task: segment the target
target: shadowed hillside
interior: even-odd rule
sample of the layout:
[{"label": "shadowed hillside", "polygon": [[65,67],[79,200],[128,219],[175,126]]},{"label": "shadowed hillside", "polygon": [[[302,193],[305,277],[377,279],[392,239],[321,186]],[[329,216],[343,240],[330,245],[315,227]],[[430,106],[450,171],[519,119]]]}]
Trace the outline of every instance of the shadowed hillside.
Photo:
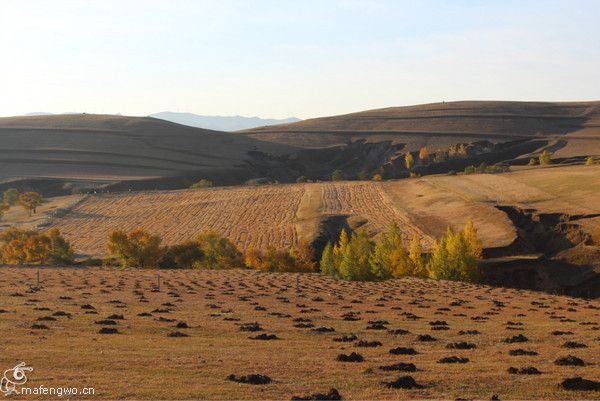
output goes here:
[{"label": "shadowed hillside", "polygon": [[[392,107],[336,116],[312,119],[290,124],[257,128],[243,132],[254,138],[307,147],[317,147],[343,144],[351,139],[366,138],[371,141],[391,140],[398,143],[405,143],[410,151],[417,150],[424,145],[432,149],[447,147],[452,143],[482,141],[501,142],[534,138],[547,138],[552,140],[566,136],[568,143],[556,150],[558,155],[573,156],[584,150],[578,143],[584,141],[593,144],[596,154],[600,154],[600,102],[572,102],[568,103],[477,101],[461,101],[459,102],[437,103],[404,107]],[[584,152],[591,152],[587,145]]]}]

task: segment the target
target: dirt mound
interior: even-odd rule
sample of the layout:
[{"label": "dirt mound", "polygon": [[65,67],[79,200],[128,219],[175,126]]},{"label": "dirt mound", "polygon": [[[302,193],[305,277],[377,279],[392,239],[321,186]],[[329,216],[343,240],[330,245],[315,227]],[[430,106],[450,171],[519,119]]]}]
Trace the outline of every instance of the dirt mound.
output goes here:
[{"label": "dirt mound", "polygon": [[233,374],[227,376],[227,380],[236,382],[240,383],[256,385],[262,385],[271,383],[273,380],[269,377],[265,375],[257,374],[253,374],[242,376],[237,376]]},{"label": "dirt mound", "polygon": [[561,386],[566,390],[581,391],[600,391],[600,382],[592,380],[581,378],[583,377],[576,377],[570,378],[565,379],[561,382]]},{"label": "dirt mound", "polygon": [[421,389],[425,387],[422,385],[417,383],[413,377],[409,376],[402,376],[391,382],[382,382],[386,387],[398,389]]},{"label": "dirt mound", "polygon": [[328,393],[315,393],[311,395],[305,396],[294,396],[290,399],[293,401],[335,401],[342,400],[342,397],[336,389],[330,389]]},{"label": "dirt mound", "polygon": [[364,357],[356,352],[352,352],[351,354],[339,354],[336,358],[337,361],[342,362],[362,362],[364,361]]}]

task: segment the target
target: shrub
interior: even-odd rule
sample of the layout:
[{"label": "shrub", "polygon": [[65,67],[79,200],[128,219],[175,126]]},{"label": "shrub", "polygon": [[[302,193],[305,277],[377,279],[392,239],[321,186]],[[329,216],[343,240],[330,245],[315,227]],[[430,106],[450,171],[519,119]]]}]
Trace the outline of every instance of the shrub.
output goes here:
[{"label": "shrub", "polygon": [[242,254],[235,245],[228,239],[215,232],[210,231],[208,232],[199,234],[194,240],[198,245],[204,255],[202,261],[194,264],[194,268],[211,269],[227,269],[239,267],[243,267],[243,261]]},{"label": "shrub", "polygon": [[27,211],[29,216],[36,212],[37,207],[41,205],[43,201],[41,195],[36,192],[28,192],[20,194],[19,199],[19,204]]},{"label": "shrub", "polygon": [[306,176],[301,176],[296,179],[297,184],[298,183],[306,183],[308,181]]},{"label": "shrub", "polygon": [[8,205],[12,206],[16,205],[19,199],[20,194],[18,190],[14,188],[10,188],[3,192],[3,202]]},{"label": "shrub", "polygon": [[208,188],[213,187],[213,182],[209,180],[205,179],[201,179],[201,180],[197,182],[190,186],[191,189],[197,189]]},{"label": "shrub", "polygon": [[529,166],[533,166],[537,165],[537,160],[534,158],[530,158],[529,162],[528,163]]},{"label": "shrub", "polygon": [[342,170],[336,170],[332,173],[331,178],[331,180],[334,181],[340,181],[344,179],[344,175]]},{"label": "shrub", "polygon": [[109,255],[114,258],[118,259],[123,267],[138,267],[143,268],[154,267],[158,267],[163,251],[160,246],[161,242],[161,237],[157,235],[153,235],[141,229],[137,229],[128,233],[121,231],[113,231],[108,237],[107,247]]},{"label": "shrub", "polygon": [[592,156],[590,156],[586,158],[586,160],[585,165],[587,166],[594,165],[594,160]]},{"label": "shrub", "polygon": [[204,254],[198,243],[193,241],[185,241],[183,243],[167,247],[165,247],[159,266],[162,268],[191,268],[202,262]]},{"label": "shrub", "polygon": [[381,174],[375,174],[374,176],[373,174],[372,181],[374,181],[378,182],[382,181],[382,177]]},{"label": "shrub", "polygon": [[367,170],[363,169],[357,175],[357,179],[360,180],[364,181],[369,179],[369,173]]},{"label": "shrub", "polygon": [[539,157],[539,164],[543,166],[552,164],[551,163],[551,153],[546,150],[545,149]]},{"label": "shrub", "polygon": [[74,261],[74,254],[70,244],[60,234],[59,230],[55,228],[43,233],[33,230],[23,230],[12,227],[0,233],[0,258],[2,263],[11,264],[72,264]]},{"label": "shrub", "polygon": [[311,272],[315,270],[315,265],[313,261],[314,255],[312,250],[308,245],[300,244],[299,246],[288,250],[277,250],[271,247],[264,252],[253,249],[249,249],[245,254],[244,260],[246,267],[262,271],[277,272]]},{"label": "shrub", "polygon": [[448,159],[448,155],[445,151],[441,150],[439,150],[435,152],[434,158],[434,162],[436,163],[440,163],[444,162]]}]

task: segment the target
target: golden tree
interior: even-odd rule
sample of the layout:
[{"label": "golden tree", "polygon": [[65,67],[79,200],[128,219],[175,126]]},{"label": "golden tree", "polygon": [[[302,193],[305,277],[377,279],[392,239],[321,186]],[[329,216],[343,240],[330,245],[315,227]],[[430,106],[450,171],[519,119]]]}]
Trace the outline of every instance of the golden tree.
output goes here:
[{"label": "golden tree", "polygon": [[43,201],[41,195],[36,192],[28,192],[22,193],[19,197],[19,204],[27,211],[29,216],[36,212],[37,207],[41,205]]},{"label": "golden tree", "polygon": [[428,147],[421,147],[419,151],[419,155],[418,156],[421,161],[425,161],[427,160],[429,156],[429,152],[427,148]]},{"label": "golden tree", "polygon": [[551,153],[546,150],[545,149],[539,157],[539,164],[543,166],[552,164],[551,163]]},{"label": "golden tree", "polygon": [[412,169],[414,165],[414,159],[411,153],[409,152],[408,151],[405,155],[404,159],[405,161],[405,165],[408,170],[412,170]]}]

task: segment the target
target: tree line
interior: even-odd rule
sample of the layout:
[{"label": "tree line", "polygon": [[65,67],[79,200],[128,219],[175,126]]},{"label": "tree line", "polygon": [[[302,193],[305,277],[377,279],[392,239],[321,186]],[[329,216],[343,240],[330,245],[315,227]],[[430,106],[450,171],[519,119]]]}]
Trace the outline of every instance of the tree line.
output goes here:
[{"label": "tree line", "polygon": [[404,244],[399,227],[395,223],[374,241],[363,231],[355,232],[350,236],[343,229],[337,243],[328,243],[323,252],[319,265],[321,274],[351,280],[380,280],[410,276],[424,278],[455,280],[474,282],[479,281],[479,272],[477,261],[482,258],[482,245],[477,236],[477,231],[470,220],[463,230],[456,232],[449,227],[444,235],[436,241],[430,254],[425,256],[422,251],[419,237],[415,233],[407,250]]},{"label": "tree line", "polygon": [[[173,245],[162,245],[162,237],[139,228],[129,232],[118,230],[109,233],[107,240],[108,257],[102,260],[102,265],[141,268],[177,269],[181,268],[214,269],[248,268],[268,272],[316,272],[338,278],[352,280],[383,280],[408,276],[476,282],[479,278],[477,262],[482,256],[482,246],[473,223],[469,221],[462,231],[455,231],[448,227],[446,233],[435,242],[430,254],[423,254],[419,237],[414,235],[408,248],[404,245],[400,228],[395,223],[373,241],[363,230],[349,234],[342,229],[338,242],[325,245],[319,263],[315,262],[315,251],[308,244],[301,244],[289,250],[270,248],[263,250],[251,249],[241,252],[233,242],[215,232],[204,232],[187,241]],[[42,232],[12,227],[0,233],[0,262],[6,264],[49,264],[62,265],[75,263],[74,252],[70,243],[60,235],[59,230],[55,228]]]}]

